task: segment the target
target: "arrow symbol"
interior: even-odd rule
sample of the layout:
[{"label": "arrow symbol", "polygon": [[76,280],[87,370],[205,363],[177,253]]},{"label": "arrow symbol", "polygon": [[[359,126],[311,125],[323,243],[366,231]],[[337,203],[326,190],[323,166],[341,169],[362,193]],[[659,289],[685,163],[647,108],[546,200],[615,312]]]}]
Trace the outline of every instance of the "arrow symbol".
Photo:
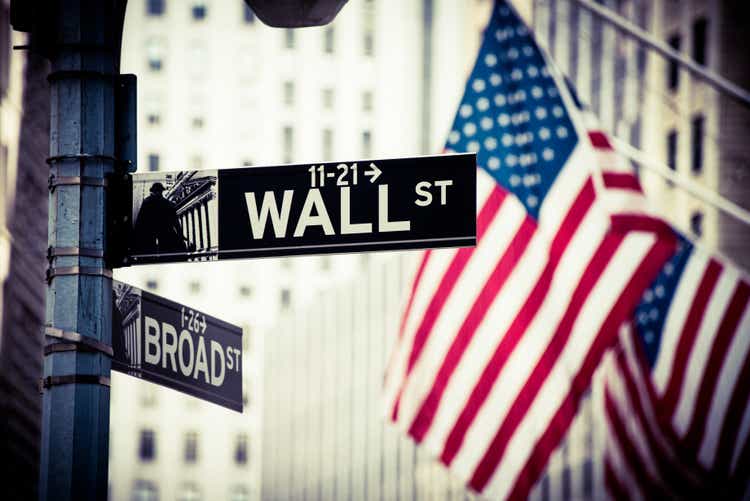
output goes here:
[{"label": "arrow symbol", "polygon": [[205,315],[202,316],[201,324],[202,330],[202,334],[205,334],[207,326]]},{"label": "arrow symbol", "polygon": [[363,174],[367,177],[371,177],[370,182],[374,183],[378,177],[382,174],[382,172],[374,163],[370,163],[369,165],[370,169]]}]

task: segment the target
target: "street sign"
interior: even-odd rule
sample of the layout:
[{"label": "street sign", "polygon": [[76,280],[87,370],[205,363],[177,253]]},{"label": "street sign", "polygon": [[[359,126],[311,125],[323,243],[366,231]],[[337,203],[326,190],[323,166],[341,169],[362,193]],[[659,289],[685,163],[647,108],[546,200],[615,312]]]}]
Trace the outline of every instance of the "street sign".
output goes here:
[{"label": "street sign", "polygon": [[476,163],[474,154],[450,154],[424,157],[214,170],[135,174],[132,179],[131,228],[126,264],[209,260],[252,257],[444,247],[474,246],[476,242]]},{"label": "street sign", "polygon": [[135,377],[144,379],[217,404],[236,411],[242,412],[242,332],[241,328],[182,305],[118,281],[113,281],[112,347],[114,351],[112,369]]}]

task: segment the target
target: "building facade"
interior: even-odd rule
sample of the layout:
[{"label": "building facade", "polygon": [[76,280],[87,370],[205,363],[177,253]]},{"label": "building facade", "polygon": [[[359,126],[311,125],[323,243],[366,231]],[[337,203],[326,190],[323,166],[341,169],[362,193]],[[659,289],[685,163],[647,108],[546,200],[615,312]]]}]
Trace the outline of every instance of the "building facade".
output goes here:
[{"label": "building facade", "polygon": [[[688,179],[692,180],[742,206],[747,206],[750,183],[747,173],[750,165],[750,148],[744,139],[750,134],[750,108],[634,39],[591,12],[575,0],[535,0],[533,22],[537,37],[574,84],[581,98],[597,115],[604,130],[629,143]],[[750,89],[750,74],[742,44],[742,29],[750,20],[750,13],[741,3],[721,0],[696,0],[686,1],[604,0],[599,3],[709,70],[726,78],[742,88]],[[640,168],[641,181],[650,198],[678,229],[730,258],[746,270],[750,269],[750,227],[695,197],[654,173]]]}]

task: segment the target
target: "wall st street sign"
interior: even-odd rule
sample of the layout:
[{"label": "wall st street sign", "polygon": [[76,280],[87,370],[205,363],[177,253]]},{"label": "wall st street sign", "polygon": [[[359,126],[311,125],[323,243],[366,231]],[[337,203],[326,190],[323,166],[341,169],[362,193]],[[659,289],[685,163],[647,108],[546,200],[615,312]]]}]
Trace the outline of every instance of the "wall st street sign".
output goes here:
[{"label": "wall st street sign", "polygon": [[182,305],[118,281],[113,281],[113,318],[112,340],[113,354],[112,369],[139,378],[171,388],[236,411],[242,412],[242,332],[241,328]]},{"label": "wall st street sign", "polygon": [[474,154],[453,154],[422,157],[215,170],[133,174],[128,250],[124,264],[183,261],[194,261],[271,256],[444,247],[473,246],[476,242],[476,163]]}]

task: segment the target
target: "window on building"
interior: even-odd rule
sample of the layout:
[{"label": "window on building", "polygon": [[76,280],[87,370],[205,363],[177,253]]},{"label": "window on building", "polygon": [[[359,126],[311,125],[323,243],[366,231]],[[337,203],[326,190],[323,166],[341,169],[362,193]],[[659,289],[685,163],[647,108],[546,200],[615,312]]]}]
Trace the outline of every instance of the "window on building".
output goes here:
[{"label": "window on building", "polygon": [[255,164],[254,163],[251,159],[247,158],[245,158],[244,160],[243,158],[242,165],[244,167],[251,167]]},{"label": "window on building", "polygon": [[693,118],[691,124],[691,168],[692,172],[697,174],[701,172],[703,168],[704,145],[704,125],[705,121],[703,115],[698,115]]},{"label": "window on building", "polygon": [[156,405],[157,397],[156,387],[153,384],[145,383],[139,385],[140,389],[140,399],[142,406],[147,407],[152,407]]},{"label": "window on building", "polygon": [[366,158],[372,156],[372,133],[368,130],[362,131],[362,156]]},{"label": "window on building", "polygon": [[191,13],[193,20],[200,21],[204,20],[207,16],[207,6],[205,1],[201,0],[194,0],[191,10]]},{"label": "window on building", "polygon": [[148,155],[148,170],[152,172],[158,171],[159,167],[160,159],[159,155],[153,153]]},{"label": "window on building", "polygon": [[[672,91],[677,90],[679,83],[679,66],[678,62],[672,59],[668,59],[668,70],[667,74],[668,80],[668,89]],[[668,39],[668,43],[675,51],[680,51],[681,39],[679,35],[673,35]]]},{"label": "window on building", "polygon": [[146,281],[146,288],[153,291],[158,289],[158,281],[154,279],[150,279]]},{"label": "window on building", "polygon": [[199,115],[197,116],[193,116],[191,120],[191,125],[193,129],[200,129],[204,128],[205,123],[205,119],[203,116]]},{"label": "window on building", "polygon": [[283,101],[286,106],[291,106],[294,104],[295,96],[295,87],[293,81],[285,81],[283,84]]},{"label": "window on building", "polygon": [[247,434],[241,433],[237,435],[236,441],[234,458],[237,465],[243,465],[247,464],[248,458],[248,439]]},{"label": "window on building", "polygon": [[133,501],[158,501],[159,498],[158,493],[158,488],[153,482],[139,479],[135,481],[132,498]]},{"label": "window on building", "polygon": [[195,431],[191,431],[186,433],[185,438],[184,459],[186,463],[193,463],[197,462],[198,456],[198,435]]},{"label": "window on building", "polygon": [[156,458],[155,432],[150,429],[142,429],[140,435],[139,456],[142,461],[151,461]]},{"label": "window on building", "polygon": [[252,9],[246,4],[242,4],[244,5],[243,12],[243,20],[245,24],[253,24],[255,21],[255,17],[256,17]]},{"label": "window on building", "polygon": [[241,485],[233,486],[230,493],[230,501],[250,501],[250,496],[249,489],[245,486]]},{"label": "window on building", "polygon": [[287,49],[293,49],[295,46],[295,34],[294,30],[290,28],[286,28],[284,31],[284,47]]},{"label": "window on building", "polygon": [[334,102],[334,89],[330,88],[323,88],[322,91],[322,101],[324,109],[329,110],[333,108]]},{"label": "window on building", "polygon": [[153,110],[147,114],[147,123],[152,126],[156,126],[160,124],[161,122],[161,116],[157,111]]},{"label": "window on building", "polygon": [[364,4],[363,39],[363,52],[365,56],[374,56],[374,4],[373,0],[366,0]]},{"label": "window on building", "polygon": [[322,135],[322,156],[325,161],[329,161],[333,156],[333,129],[324,129]]},{"label": "window on building", "polygon": [[192,170],[200,170],[203,168],[204,164],[203,157],[200,155],[193,155],[190,159],[190,166]]},{"label": "window on building", "polygon": [[188,288],[190,293],[192,294],[196,294],[200,293],[201,289],[201,283],[198,281],[194,280],[189,282]]},{"label": "window on building", "polygon": [[320,269],[324,271],[329,271],[331,268],[331,257],[327,255],[325,255],[320,257]]},{"label": "window on building", "polygon": [[678,133],[675,129],[668,131],[667,138],[667,163],[669,167],[673,170],[677,170],[677,155],[678,137]]},{"label": "window on building", "polygon": [[188,61],[187,68],[191,76],[196,79],[203,78],[207,75],[209,64],[208,49],[205,42],[196,40],[191,42],[188,48]]},{"label": "window on building", "polygon": [[160,16],[164,14],[165,10],[165,0],[146,0],[147,11],[147,15],[152,16]]},{"label": "window on building", "polygon": [[253,290],[251,286],[247,285],[241,285],[238,290],[238,293],[240,297],[247,298],[251,297],[252,295]]},{"label": "window on building", "polygon": [[3,3],[0,7],[0,96],[5,96],[10,83],[10,71],[11,45],[11,38],[10,25],[8,21],[10,14],[8,7]]},{"label": "window on building", "polygon": [[372,111],[373,107],[373,91],[364,91],[362,94],[362,109],[367,112]]},{"label": "window on building", "polygon": [[147,63],[149,70],[155,72],[162,71],[164,64],[165,43],[163,39],[158,37],[153,37],[148,40],[146,46]]},{"label": "window on building", "polygon": [[178,496],[178,501],[200,501],[201,497],[200,491],[196,485],[192,483],[188,482],[183,484],[180,489]]},{"label": "window on building", "polygon": [[288,308],[291,304],[291,290],[286,288],[282,288],[280,295],[280,301],[282,308]]},{"label": "window on building", "polygon": [[690,221],[690,227],[691,231],[696,237],[700,238],[703,234],[703,224],[704,216],[702,212],[697,210],[691,214]]},{"label": "window on building", "polygon": [[692,26],[692,40],[693,44],[692,49],[692,57],[697,64],[706,65],[707,63],[707,40],[708,22],[706,18],[700,18],[695,20]]},{"label": "window on building", "polygon": [[282,132],[282,137],[283,147],[282,158],[284,163],[292,163],[294,156],[294,129],[290,126],[284,126]]},{"label": "window on building", "polygon": [[324,31],[324,52],[331,54],[334,52],[335,36],[335,32],[333,26],[328,26]]}]

